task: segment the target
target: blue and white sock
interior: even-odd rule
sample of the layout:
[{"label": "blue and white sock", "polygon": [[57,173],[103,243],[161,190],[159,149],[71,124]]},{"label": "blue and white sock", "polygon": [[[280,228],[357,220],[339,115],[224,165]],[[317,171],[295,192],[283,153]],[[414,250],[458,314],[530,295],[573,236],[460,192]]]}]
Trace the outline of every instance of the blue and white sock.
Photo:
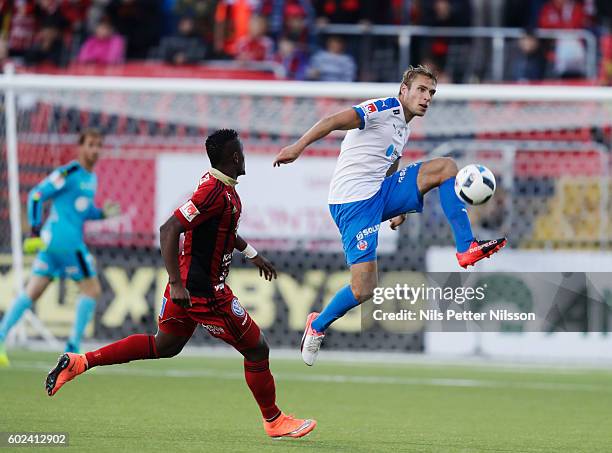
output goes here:
[{"label": "blue and white sock", "polygon": [[78,301],[76,312],[75,320],[72,333],[68,340],[66,347],[67,352],[78,352],[80,347],[81,340],[88,324],[92,320],[95,310],[96,300],[87,296],[81,296]]},{"label": "blue and white sock", "polygon": [[457,252],[461,253],[468,250],[474,238],[471,228],[470,222],[465,205],[457,196],[454,190],[455,180],[455,176],[443,182],[439,187],[439,195],[442,208],[449,222],[454,235]]},{"label": "blue and white sock", "polygon": [[318,332],[323,332],[336,320],[340,318],[351,309],[360,304],[353,294],[349,284],[338,291],[331,301],[312,323],[312,327]]},{"label": "blue and white sock", "polygon": [[23,315],[26,310],[31,308],[33,304],[32,300],[24,293],[22,293],[14,300],[11,306],[4,316],[0,325],[0,342],[4,342],[10,330],[16,325]]}]

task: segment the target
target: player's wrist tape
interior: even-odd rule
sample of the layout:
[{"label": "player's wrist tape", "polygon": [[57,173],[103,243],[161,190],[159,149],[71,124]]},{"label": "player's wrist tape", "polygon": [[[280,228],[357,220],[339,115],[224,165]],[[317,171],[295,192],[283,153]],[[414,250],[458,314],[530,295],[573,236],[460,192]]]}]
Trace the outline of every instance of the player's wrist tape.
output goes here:
[{"label": "player's wrist tape", "polygon": [[247,244],[247,245],[243,251],[242,252],[245,257],[251,259],[255,257],[258,253],[256,249],[249,244]]}]

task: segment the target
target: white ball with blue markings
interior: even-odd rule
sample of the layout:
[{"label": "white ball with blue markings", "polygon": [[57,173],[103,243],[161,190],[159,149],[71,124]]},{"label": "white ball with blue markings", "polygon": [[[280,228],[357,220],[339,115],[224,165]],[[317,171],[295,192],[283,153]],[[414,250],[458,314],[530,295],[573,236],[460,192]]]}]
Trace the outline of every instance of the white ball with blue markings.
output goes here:
[{"label": "white ball with blue markings", "polygon": [[493,173],[485,166],[476,164],[472,164],[466,166],[459,170],[455,180],[455,191],[458,197],[463,201],[471,205],[480,205],[488,201],[494,195],[496,188],[496,182]]}]

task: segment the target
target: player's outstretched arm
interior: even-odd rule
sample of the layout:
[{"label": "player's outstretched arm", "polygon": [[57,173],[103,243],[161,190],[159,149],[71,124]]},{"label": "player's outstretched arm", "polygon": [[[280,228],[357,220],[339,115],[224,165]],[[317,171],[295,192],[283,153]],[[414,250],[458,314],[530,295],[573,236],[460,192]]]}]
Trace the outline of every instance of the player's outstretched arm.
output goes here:
[{"label": "player's outstretched arm", "polygon": [[178,258],[179,250],[179,242],[180,234],[185,230],[180,221],[173,215],[160,227],[160,243],[161,253],[169,276],[170,292],[170,297],[174,303],[183,307],[187,307],[191,306],[190,296],[188,291],[183,285],[180,274]]},{"label": "player's outstretched arm", "polygon": [[257,267],[259,268],[259,274],[267,280],[270,281],[277,278],[277,273],[272,263],[260,254],[240,236],[236,236],[235,248],[241,252],[245,257]]},{"label": "player's outstretched arm", "polygon": [[61,167],[55,170],[38,184],[29,192],[27,206],[28,220],[33,230],[38,231],[42,224],[42,212],[44,202],[52,198],[65,189],[69,173],[66,168]]},{"label": "player's outstretched arm", "polygon": [[282,164],[288,164],[296,160],[308,145],[326,136],[331,132],[335,130],[348,130],[360,127],[361,123],[361,119],[356,111],[352,108],[350,108],[323,118],[316,123],[296,142],[282,149],[276,157],[273,164],[276,167]]}]

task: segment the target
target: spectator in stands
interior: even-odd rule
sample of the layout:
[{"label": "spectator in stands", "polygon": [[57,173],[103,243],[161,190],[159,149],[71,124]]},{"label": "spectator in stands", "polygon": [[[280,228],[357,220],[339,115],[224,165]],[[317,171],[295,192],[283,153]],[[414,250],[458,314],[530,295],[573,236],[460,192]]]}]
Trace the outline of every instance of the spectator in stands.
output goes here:
[{"label": "spectator in stands", "polygon": [[125,59],[125,43],[123,38],[114,32],[112,25],[108,20],[104,19],[96,26],[94,35],[87,39],[80,50],[77,60],[80,63],[90,63],[106,65],[123,63]]},{"label": "spectator in stands", "polygon": [[547,0],[504,0],[503,11],[502,26],[511,28],[534,29],[538,24],[539,14],[543,4]]},{"label": "spectator in stands", "polygon": [[29,65],[48,64],[56,66],[62,66],[64,62],[64,48],[60,29],[51,24],[41,26],[43,27],[37,32],[33,46],[25,52],[25,62]]},{"label": "spectator in stands", "polygon": [[[466,54],[469,50],[470,42],[463,38],[453,38],[438,37],[422,39],[421,44],[421,58],[427,57],[432,59],[437,67],[441,68],[448,72],[454,82],[461,82],[465,68]],[[470,0],[433,0],[423,4],[422,19],[421,25],[436,27],[470,27],[472,14]]]},{"label": "spectator in stands", "polygon": [[368,19],[364,14],[365,12],[362,7],[362,0],[312,0],[315,11],[317,24],[321,26],[328,23],[335,24],[356,24]]},{"label": "spectator in stands", "polygon": [[308,69],[307,76],[310,80],[331,81],[341,81],[350,82],[355,80],[356,72],[356,65],[353,57],[344,52],[344,42],[340,37],[334,36],[327,37],[326,50],[321,50],[315,53],[312,58]]},{"label": "spectator in stands", "polygon": [[314,19],[314,10],[310,0],[263,0],[259,9],[259,13],[267,18],[269,35],[276,41],[283,37],[287,37],[295,43],[301,43],[305,48],[314,43],[314,31],[313,27]]},{"label": "spectator in stands", "polygon": [[92,0],[62,0],[61,7],[61,12],[68,22],[71,32],[75,34],[77,38],[84,38],[87,30],[87,20],[92,3]]},{"label": "spectator in stands", "polygon": [[546,67],[546,58],[541,43],[531,30],[527,30],[524,36],[519,39],[512,59],[511,74],[512,81],[535,81],[544,79]]},{"label": "spectator in stands", "polygon": [[253,0],[219,0],[217,6],[215,13],[214,48],[216,54],[220,57],[234,56],[237,52],[236,45],[242,38],[249,35],[250,19],[255,10],[256,4]]},{"label": "spectator in stands", "polygon": [[250,61],[252,62],[271,61],[273,58],[273,50],[274,44],[271,38],[266,35],[266,21],[261,15],[252,15],[250,21],[249,34],[238,41],[236,47],[236,53],[235,58],[240,61],[246,62]]},{"label": "spectator in stands", "polygon": [[36,29],[35,5],[35,0],[15,0],[9,3],[4,7],[3,24],[9,23],[7,37],[9,52],[10,56],[23,56],[27,50],[33,45]]},{"label": "spectator in stands", "polygon": [[548,0],[542,7],[539,17],[539,27],[547,29],[584,29],[587,25],[587,18],[582,3],[571,0]]},{"label": "spectator in stands", "polygon": [[215,12],[217,6],[218,0],[176,0],[174,7],[174,12],[177,17],[182,17],[189,16],[193,18],[194,22],[195,33],[203,39],[207,49],[213,49],[214,40]]},{"label": "spectator in stands", "polygon": [[161,7],[160,0],[111,0],[106,8],[106,14],[115,29],[121,35],[125,37],[126,41],[126,59],[143,59],[148,57],[150,49],[158,44],[161,34]]},{"label": "spectator in stands", "polygon": [[278,50],[275,56],[275,61],[283,66],[286,78],[293,80],[305,80],[308,61],[308,56],[300,44],[286,37],[281,37],[278,43]]},{"label": "spectator in stands", "polygon": [[282,36],[292,41],[296,45],[302,48],[301,50],[306,51],[314,45],[314,34],[312,17],[312,13],[307,13],[308,10],[301,6],[296,4],[290,4],[285,7],[284,22],[284,28]]},{"label": "spectator in stands", "polygon": [[60,0],[37,0],[35,11],[35,15],[38,27],[42,28],[45,27],[52,27],[58,29],[61,33],[68,29],[69,25],[68,19],[65,17],[61,8],[61,4]]},{"label": "spectator in stands", "polygon": [[[539,18],[539,25],[541,28],[558,29],[584,29],[588,24],[583,5],[573,0],[549,0],[542,8]],[[559,38],[555,43],[554,58],[555,75],[564,78],[574,78],[585,77],[584,68],[586,60],[586,52],[583,44],[579,39],[568,37]]]},{"label": "spectator in stands", "polygon": [[170,64],[180,65],[185,64],[194,64],[204,59],[206,55],[206,47],[202,38],[195,34],[195,23],[192,17],[187,16],[180,19],[178,26],[177,34],[163,38],[160,45],[159,55],[166,62]]}]

